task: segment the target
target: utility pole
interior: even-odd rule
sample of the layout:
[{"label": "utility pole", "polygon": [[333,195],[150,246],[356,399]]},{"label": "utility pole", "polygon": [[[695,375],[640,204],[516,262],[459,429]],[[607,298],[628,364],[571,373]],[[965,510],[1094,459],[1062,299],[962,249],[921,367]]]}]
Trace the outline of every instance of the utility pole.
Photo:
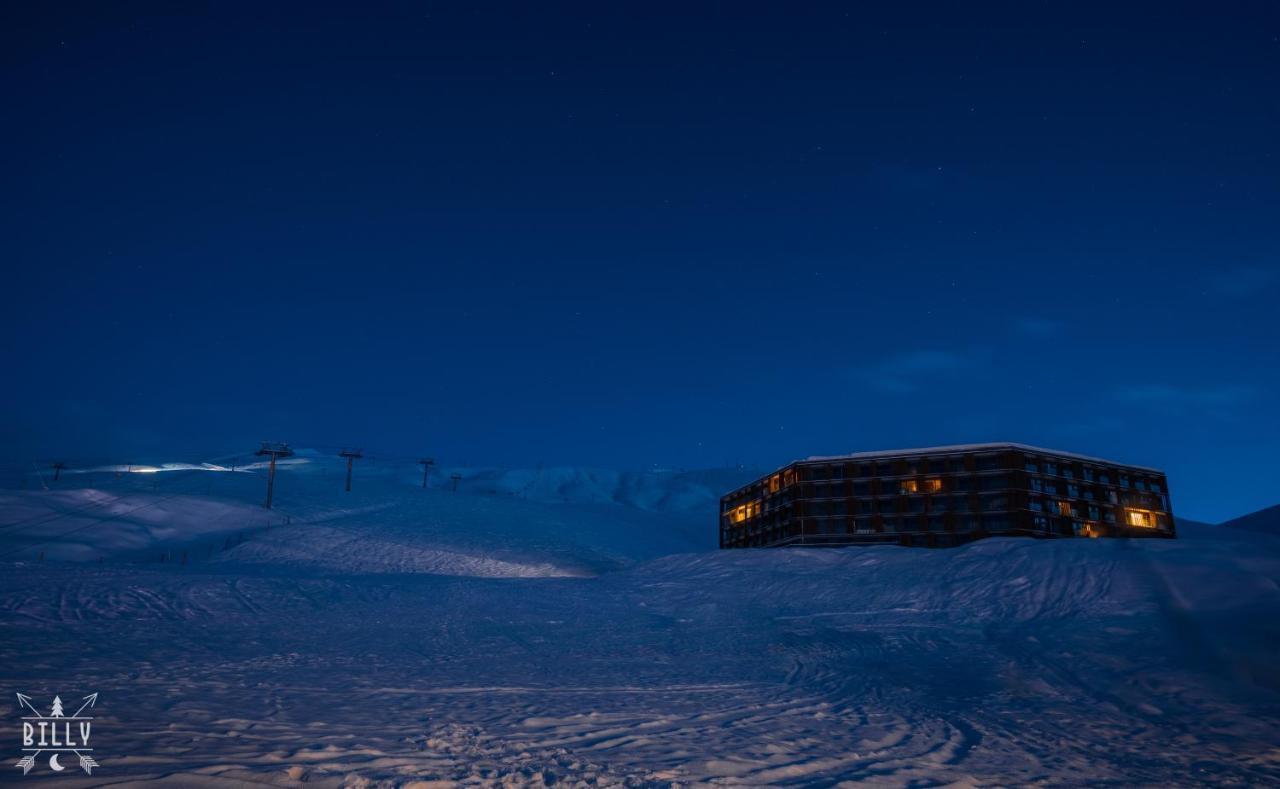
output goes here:
[{"label": "utility pole", "polygon": [[64,462],[59,461],[54,463],[50,466],[54,469],[55,473],[53,480],[56,481],[59,479],[61,470],[67,468]]},{"label": "utility pole", "polygon": [[266,501],[264,507],[270,510],[272,506],[273,489],[277,458],[293,456],[293,452],[286,443],[263,442],[261,447],[254,455],[259,456],[270,456]]},{"label": "utility pole", "polygon": [[350,492],[351,488],[353,460],[364,457],[359,449],[344,449],[338,453],[340,457],[344,457],[347,461],[346,468],[346,477],[345,488],[346,492]]},{"label": "utility pole", "polygon": [[423,489],[427,488],[428,482],[428,477],[430,469],[435,463],[434,458],[423,458],[418,461],[419,464],[423,465],[424,469],[424,473],[422,485]]},{"label": "utility pole", "polygon": [[461,474],[455,473],[450,476],[450,478],[452,485],[452,492],[456,493],[458,487],[458,483],[462,478]]}]

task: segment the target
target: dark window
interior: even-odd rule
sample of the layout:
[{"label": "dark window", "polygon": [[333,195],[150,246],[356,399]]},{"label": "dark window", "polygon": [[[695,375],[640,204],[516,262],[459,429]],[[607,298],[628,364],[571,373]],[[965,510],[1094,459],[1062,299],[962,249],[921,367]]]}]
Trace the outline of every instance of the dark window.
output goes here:
[{"label": "dark window", "polygon": [[953,480],[952,490],[957,491],[967,491],[972,489],[972,478],[966,477],[958,477]]},{"label": "dark window", "polygon": [[996,455],[977,456],[977,470],[997,470],[1001,468],[1000,457]]},{"label": "dark window", "polygon": [[1008,487],[1008,478],[1003,476],[981,477],[981,489],[986,491],[1001,490]]},{"label": "dark window", "polygon": [[844,467],[840,465],[835,465],[830,468],[830,479],[837,480],[842,479],[844,475]]},{"label": "dark window", "polygon": [[858,509],[861,514],[872,514],[875,510],[875,502],[869,500],[858,501]]},{"label": "dark window", "polygon": [[953,506],[953,510],[962,512],[969,510],[969,498],[965,496],[957,496],[952,499]]},{"label": "dark window", "polygon": [[908,501],[908,508],[911,513],[917,514],[924,513],[925,509],[925,499],[918,497],[910,497]]},{"label": "dark window", "polygon": [[878,476],[889,476],[893,475],[892,463],[879,463],[876,472]]},{"label": "dark window", "polygon": [[1039,463],[1032,459],[1028,459],[1024,465],[1024,470],[1030,472],[1039,473],[1040,470]]},{"label": "dark window", "polygon": [[866,481],[858,481],[853,483],[853,495],[858,496],[863,496],[870,495],[870,484]]},{"label": "dark window", "polygon": [[1130,479],[1128,475],[1122,474],[1119,477],[1119,483],[1120,487],[1125,488],[1130,488]]},{"label": "dark window", "polygon": [[929,462],[929,472],[933,474],[943,473],[945,470],[945,463],[941,460],[933,460]]},{"label": "dark window", "polygon": [[1008,498],[1004,496],[989,496],[983,498],[983,509],[986,511],[1002,511],[1008,509]]},{"label": "dark window", "polygon": [[954,473],[967,471],[966,463],[964,458],[955,458],[950,461],[950,470]]},{"label": "dark window", "polygon": [[1001,517],[987,517],[984,522],[986,529],[993,532],[1006,531],[1009,529],[1009,522],[1007,518]]},{"label": "dark window", "polygon": [[862,477],[867,477],[872,476],[872,468],[871,464],[860,464],[858,467],[858,475]]},{"label": "dark window", "polygon": [[896,512],[896,502],[892,499],[881,499],[878,503],[878,511],[881,513],[892,513]]},{"label": "dark window", "polygon": [[848,514],[847,503],[844,499],[833,501],[833,514],[837,516],[844,516]]},{"label": "dark window", "polygon": [[1095,473],[1093,469],[1087,467],[1083,469],[1083,478],[1087,481],[1095,481]]},{"label": "dark window", "polygon": [[1074,498],[1080,498],[1080,493],[1077,485],[1068,483],[1066,487],[1067,489],[1067,496]]},{"label": "dark window", "polygon": [[1058,464],[1051,462],[1045,463],[1045,473],[1056,477],[1059,473]]}]

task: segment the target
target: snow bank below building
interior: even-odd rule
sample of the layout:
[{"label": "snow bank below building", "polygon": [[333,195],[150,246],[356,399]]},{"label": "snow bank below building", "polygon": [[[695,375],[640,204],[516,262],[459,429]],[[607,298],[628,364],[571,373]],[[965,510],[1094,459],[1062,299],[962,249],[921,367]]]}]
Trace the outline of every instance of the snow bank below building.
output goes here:
[{"label": "snow bank below building", "polygon": [[591,578],[448,577],[408,567],[364,574],[335,574],[310,563],[263,562],[234,548],[221,561],[196,565],[22,562],[0,576],[0,659],[16,687],[98,690],[101,778],[147,784],[229,783],[388,786],[434,781],[481,785],[798,785],[864,782],[882,786],[1117,783],[1126,785],[1273,784],[1280,780],[1280,663],[1280,550],[1273,539],[1245,541],[989,540],[946,551],[881,547],[702,552],[661,557]]}]

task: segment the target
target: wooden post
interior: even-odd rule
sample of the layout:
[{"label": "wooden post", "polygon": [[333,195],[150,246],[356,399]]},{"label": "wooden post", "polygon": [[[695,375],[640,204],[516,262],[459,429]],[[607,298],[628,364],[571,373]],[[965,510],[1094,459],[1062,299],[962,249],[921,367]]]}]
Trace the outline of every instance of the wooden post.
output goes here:
[{"label": "wooden post", "polygon": [[287,444],[279,443],[263,442],[262,446],[254,455],[259,456],[270,456],[266,501],[264,507],[271,510],[273,498],[274,479],[276,470],[276,461],[278,457],[288,457],[294,454]]},{"label": "wooden post", "polygon": [[350,493],[351,487],[353,460],[363,456],[359,450],[354,450],[344,449],[339,453],[339,457],[343,457],[347,459],[346,472],[345,491]]}]

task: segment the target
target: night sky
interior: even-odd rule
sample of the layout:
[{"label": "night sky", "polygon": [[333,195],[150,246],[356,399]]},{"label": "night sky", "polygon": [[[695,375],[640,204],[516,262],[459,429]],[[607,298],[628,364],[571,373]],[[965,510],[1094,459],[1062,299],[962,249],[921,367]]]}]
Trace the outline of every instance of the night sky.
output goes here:
[{"label": "night sky", "polygon": [[253,449],[262,438],[436,457],[445,463],[589,465],[622,468],[776,465],[804,455],[972,441],[1021,441],[1167,469],[1177,513],[1214,522],[1278,502],[1280,366],[1280,4],[1009,3],[1005,4],[591,4],[255,4],[7,3],[2,11],[4,359],[0,428],[7,466],[63,458],[191,460]]}]

